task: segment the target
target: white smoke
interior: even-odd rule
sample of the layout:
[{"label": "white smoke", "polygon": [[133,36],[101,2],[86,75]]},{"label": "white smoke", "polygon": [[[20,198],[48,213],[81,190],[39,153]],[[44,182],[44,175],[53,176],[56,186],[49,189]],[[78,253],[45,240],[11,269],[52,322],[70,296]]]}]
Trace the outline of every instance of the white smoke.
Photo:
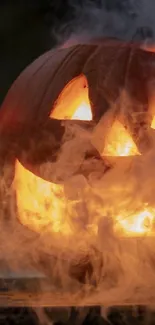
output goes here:
[{"label": "white smoke", "polygon": [[[24,280],[24,285],[17,280],[18,295],[16,291],[11,301],[6,295],[0,297],[1,304],[15,304],[48,305],[66,306],[75,305],[103,305],[107,306],[135,304],[152,305],[155,301],[155,252],[154,237],[133,238],[116,236],[113,230],[113,221],[110,215],[114,217],[122,208],[122,203],[129,210],[134,209],[135,201],[138,208],[144,204],[154,205],[154,195],[155,187],[154,183],[155,171],[154,165],[155,159],[153,146],[151,152],[139,160],[135,159],[130,172],[126,173],[118,166],[105,175],[102,161],[84,161],[82,147],[85,151],[89,145],[90,134],[82,133],[80,129],[76,129],[75,136],[65,143],[59,159],[59,163],[56,167],[58,172],[71,179],[65,181],[65,191],[66,199],[74,203],[78,198],[79,204],[73,204],[68,220],[75,232],[74,238],[68,239],[46,232],[41,234],[37,234],[20,224],[17,218],[17,213],[12,189],[8,192],[7,185],[5,188],[5,181],[1,180],[1,193],[6,192],[5,200],[1,206],[1,220],[0,257],[6,278],[6,272],[10,275],[14,273],[18,276],[28,270]],[[69,24],[65,24],[62,30],[55,34],[59,43],[67,46],[94,38],[107,37],[114,37],[129,40],[134,38],[154,41],[155,33],[154,11],[155,7],[154,0],[139,0],[138,5],[136,1],[126,1],[122,10],[106,9],[105,2],[100,1],[100,6],[89,2],[82,6],[74,5],[75,19]],[[77,168],[69,156],[75,157],[75,148],[81,148],[76,153],[76,162],[83,163],[83,170],[88,176],[81,174],[71,177],[73,167]],[[80,283],[77,278],[85,264],[87,272],[84,284]],[[90,280],[89,269],[85,260],[88,254],[93,269]],[[90,236],[88,231],[93,221],[96,226],[97,232]],[[35,280],[31,284],[27,279],[35,273]],[[45,322],[44,315],[36,310],[41,321]],[[46,173],[50,173],[52,169],[46,169]],[[6,218],[6,206],[8,217]],[[31,291],[31,302],[29,297]]]},{"label": "white smoke", "polygon": [[[92,129],[84,130],[73,121],[66,124],[66,134],[63,139],[64,143],[59,154],[57,169],[50,162],[41,168],[49,175],[61,172],[61,177],[65,179],[65,196],[55,196],[54,200],[57,206],[63,202],[65,208],[62,212],[62,220],[66,221],[71,230],[71,234],[55,233],[46,226],[45,230],[37,233],[30,230],[34,218],[40,223],[41,219],[29,211],[28,217],[28,227],[24,226],[17,218],[19,212],[14,197],[14,187],[7,194],[7,201],[1,205],[1,218],[0,259],[3,263],[4,274],[14,272],[18,275],[24,273],[35,274],[35,281],[29,281],[24,279],[24,290],[21,281],[17,280],[17,288],[11,301],[5,296],[0,297],[9,304],[23,300],[23,304],[29,304],[29,292],[31,292],[31,305],[52,305],[59,306],[82,305],[103,305],[108,306],[132,304],[152,305],[155,301],[155,258],[154,231],[151,236],[146,234],[141,237],[134,237],[131,232],[127,235],[121,232],[117,232],[119,221],[117,217],[122,213],[125,220],[140,210],[147,208],[155,209],[154,198],[155,187],[154,183],[155,171],[154,165],[155,159],[154,148],[144,156],[135,157],[123,166],[118,164],[106,172],[103,166],[105,161],[93,158],[86,159],[82,153],[90,150],[91,145]],[[6,192],[7,188],[1,180],[1,192]],[[36,193],[31,192],[31,197],[37,205]],[[76,152],[76,170],[74,165],[74,156]],[[72,159],[68,160],[68,151]],[[77,167],[81,168],[80,174]],[[24,197],[23,203],[28,198]],[[6,215],[6,203],[8,210]]]},{"label": "white smoke", "polygon": [[59,27],[52,31],[56,38],[58,44],[66,43],[67,44],[72,44],[96,38],[108,37],[117,38],[130,41],[133,40],[137,40],[143,42],[155,42],[155,30],[154,15],[155,5],[153,0],[127,0],[105,1],[107,0],[96,1],[86,0],[88,1],[75,2],[70,1],[65,11],[68,11],[68,18],[69,22],[63,23],[61,22]]}]

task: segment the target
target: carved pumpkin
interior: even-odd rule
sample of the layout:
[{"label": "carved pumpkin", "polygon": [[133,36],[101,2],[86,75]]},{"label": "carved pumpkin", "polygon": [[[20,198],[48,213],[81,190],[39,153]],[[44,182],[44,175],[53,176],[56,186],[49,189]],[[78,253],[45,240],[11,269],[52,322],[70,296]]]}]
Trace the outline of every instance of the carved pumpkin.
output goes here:
[{"label": "carved pumpkin", "polygon": [[[152,115],[148,110],[149,100],[149,84],[153,77],[154,70],[153,66],[155,55],[145,51],[132,44],[126,44],[111,40],[103,40],[95,43],[54,50],[43,55],[28,67],[13,84],[4,101],[0,113],[0,127],[1,137],[12,137],[12,144],[16,140],[18,147],[15,165],[15,181],[22,180],[24,187],[17,191],[17,202],[21,196],[28,197],[24,201],[22,209],[27,210],[27,205],[33,206],[27,192],[26,180],[35,183],[33,191],[34,195],[42,197],[42,192],[38,189],[45,186],[46,195],[51,197],[51,183],[42,183],[42,179],[56,183],[63,183],[64,179],[54,173],[47,177],[45,173],[41,173],[40,164],[46,161],[55,161],[60,147],[65,128],[62,120],[79,119],[81,127],[85,129],[92,129],[98,124],[102,124],[95,129],[92,144],[84,154],[97,157],[104,156],[130,156],[140,154],[148,138],[148,130],[150,126]],[[128,109],[124,109],[125,102],[117,102],[122,91],[125,91],[128,97]],[[66,174],[67,178],[79,172],[76,168],[73,172],[68,169]],[[41,214],[47,215],[45,205]],[[63,191],[60,185],[59,192]],[[109,117],[105,117],[108,111]],[[27,220],[21,220],[25,224]],[[101,122],[105,115],[104,122]],[[102,133],[102,129],[107,130]],[[34,174],[40,177],[35,177]]]},{"label": "carved pumpkin", "polygon": [[[117,166],[120,173],[123,164],[134,159],[139,160],[147,151],[151,142],[151,125],[154,113],[151,102],[151,95],[154,73],[155,54],[143,50],[133,44],[126,44],[112,40],[102,40],[97,42],[52,50],[44,54],[27,68],[14,83],[8,93],[1,107],[0,114],[1,158],[4,166],[8,160],[14,166],[13,175],[13,187],[16,193],[17,207],[17,214],[22,224],[37,232],[50,231],[68,238],[81,236],[89,243],[89,236],[96,236],[97,232],[98,217],[95,215],[93,220],[84,220],[86,216],[79,204],[79,191],[86,200],[90,200],[91,211],[96,211],[91,204],[91,197],[85,182],[92,170],[86,166],[89,159],[93,159],[92,169],[97,172],[95,165],[96,160],[100,170],[100,175],[105,174],[105,187],[113,189],[113,177],[117,177],[114,185],[125,184],[115,172],[108,178],[108,171],[121,160],[121,165]],[[121,233],[125,233],[130,236],[146,233],[145,223],[146,219],[152,224],[153,220],[152,209],[143,203],[142,211],[138,209],[131,223],[118,218],[119,227],[123,229]],[[78,140],[68,147],[66,146],[76,133]],[[52,172],[47,172],[48,165],[52,165]],[[115,205],[115,192],[111,191]],[[78,162],[80,149],[82,161]],[[60,160],[65,150],[65,159]],[[110,227],[109,221],[106,220],[106,227]],[[73,217],[72,222],[70,220],[72,213]],[[104,208],[102,215],[106,212]]]}]

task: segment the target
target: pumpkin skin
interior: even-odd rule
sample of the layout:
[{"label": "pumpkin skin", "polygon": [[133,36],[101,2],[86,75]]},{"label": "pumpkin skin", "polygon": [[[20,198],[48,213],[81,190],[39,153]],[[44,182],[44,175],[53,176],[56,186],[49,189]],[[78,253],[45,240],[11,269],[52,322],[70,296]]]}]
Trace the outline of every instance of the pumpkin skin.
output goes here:
[{"label": "pumpkin skin", "polygon": [[1,107],[0,116],[1,125],[0,126],[0,132],[6,133],[9,126],[9,132],[17,132],[18,128],[34,126],[34,120],[38,125],[43,123],[50,114],[58,97],[62,90],[69,81],[81,74],[85,75],[87,79],[89,88],[89,96],[92,108],[94,119],[99,119],[105,111],[104,103],[100,103],[100,99],[106,100],[108,104],[117,99],[121,90],[125,88],[134,99],[146,106],[148,103],[147,83],[154,75],[153,65],[155,58],[155,54],[140,49],[139,46],[129,43],[125,44],[118,41],[104,39],[101,41],[97,41],[97,44],[76,45],[72,47],[52,50],[44,54],[31,64],[17,79],[9,91]]},{"label": "pumpkin skin", "polygon": [[[88,85],[88,93],[93,116],[93,123],[97,123],[109,108],[117,99],[120,95],[120,93],[124,88],[132,103],[132,109],[126,111],[123,117],[123,122],[127,127],[140,148],[144,138],[146,143],[147,135],[147,131],[150,126],[151,115],[148,114],[149,94],[149,85],[153,81],[154,71],[155,54],[140,49],[139,45],[128,43],[127,44],[113,40],[104,39],[91,42],[87,44],[77,45],[67,48],[62,48],[50,51],[41,56],[26,69],[16,80],[9,91],[1,107],[0,114],[0,134],[3,142],[8,141],[12,143],[18,143],[18,149],[15,155],[20,157],[20,150],[24,148],[24,141],[27,145],[27,139],[34,138],[40,134],[40,140],[45,130],[50,130],[55,138],[56,142],[56,148],[49,147],[54,157],[54,151],[61,147],[61,142],[64,132],[64,126],[62,126],[61,120],[56,120],[49,117],[54,108],[60,93],[71,80],[81,75],[85,75]],[[38,174],[37,168],[33,168],[35,164],[33,158],[30,163],[26,163],[26,167]],[[90,124],[80,121],[80,124],[87,128]],[[132,116],[133,112],[137,114],[138,118],[133,120]],[[139,117],[141,112],[141,119]]]},{"label": "pumpkin skin", "polygon": [[[112,40],[101,40],[90,44],[82,45],[78,45],[68,48],[64,48],[50,51],[42,56],[29,66],[19,77],[14,83],[8,93],[2,105],[0,112],[0,131],[2,151],[1,156],[2,162],[11,161],[12,166],[17,158],[22,161],[23,165],[38,174],[37,168],[33,168],[33,161],[29,164],[21,159],[21,151],[27,147],[30,137],[37,141],[39,136],[41,140],[44,135],[44,131],[48,130],[54,137],[57,145],[56,148],[61,147],[61,142],[64,132],[64,128],[61,120],[57,120],[50,117],[51,113],[54,109],[59,95],[68,83],[73,79],[82,75],[86,77],[88,84],[89,97],[93,115],[93,122],[77,122],[85,128],[89,128],[92,124],[96,125],[100,119],[108,110],[112,103],[114,103],[120,95],[122,89],[126,90],[133,104],[132,111],[126,112],[125,121],[135,141],[140,130],[144,128],[143,135],[147,136],[147,132],[150,126],[150,119],[148,110],[149,104],[149,85],[152,81],[154,76],[154,70],[155,54],[140,49],[139,46],[132,44],[126,44]],[[84,256],[84,262],[80,256],[76,264],[71,262],[70,274],[73,278],[85,283],[86,274],[89,276],[90,282],[96,285],[93,275],[92,256],[98,265],[98,275],[99,279],[102,266],[102,257],[99,252],[93,251],[92,255]],[[132,113],[137,111],[144,113],[141,125],[138,120],[132,121]],[[48,263],[43,263],[43,271],[51,277],[51,270],[45,270],[45,264],[52,264],[50,255]],[[50,149],[54,155],[55,147],[50,146]],[[102,301],[95,300],[95,303],[101,303]],[[137,145],[142,148],[137,140]],[[9,144],[10,152],[6,143]],[[42,264],[39,260],[38,265]],[[93,154],[97,155],[97,151]]]}]

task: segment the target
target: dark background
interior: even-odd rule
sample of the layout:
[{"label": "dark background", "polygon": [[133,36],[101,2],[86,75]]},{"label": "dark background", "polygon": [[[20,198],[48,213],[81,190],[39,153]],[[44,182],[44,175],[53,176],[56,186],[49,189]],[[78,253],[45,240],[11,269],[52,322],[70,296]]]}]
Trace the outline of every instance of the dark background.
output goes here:
[{"label": "dark background", "polygon": [[[89,33],[96,32],[95,36],[109,35],[118,37],[131,38],[134,36],[137,27],[132,25],[131,21],[135,21],[138,16],[138,12],[137,1],[125,0],[0,0],[0,105],[9,87],[22,70],[37,57],[57,44],[61,43],[64,40],[73,32],[76,34],[79,30],[82,34],[84,28]],[[143,29],[145,27],[146,34],[150,33],[144,23]],[[140,32],[142,38],[144,36],[145,32]]]},{"label": "dark background", "polygon": [[54,42],[50,34],[51,25],[55,23],[49,1],[43,0],[33,0],[29,1],[11,0],[1,0],[0,3],[0,69],[0,104],[11,84],[20,72],[32,61],[38,56],[53,46]]},{"label": "dark background", "polygon": [[[0,106],[10,86],[23,69],[36,58],[43,53],[68,39],[71,34],[76,34],[81,33],[83,28],[89,33],[96,27],[95,31],[97,36],[107,36],[128,39],[138,39],[143,40],[153,37],[153,29],[142,21],[141,19],[137,21],[139,7],[131,4],[135,1],[125,0],[31,0],[0,0]],[[26,309],[14,310],[16,309],[0,309],[0,324],[38,324],[32,310]],[[100,313],[100,309],[93,309],[91,308],[83,323],[78,323],[82,325],[97,324],[102,325],[109,324],[99,317]],[[117,309],[112,315],[110,321],[114,324],[127,324],[128,322]],[[140,310],[138,317],[134,318],[131,311],[128,318],[130,323],[137,324],[145,324],[144,318],[140,317],[144,312]],[[71,325],[78,324],[75,320],[77,319],[77,314],[72,308],[68,324]],[[154,319],[151,325],[155,324]]]}]

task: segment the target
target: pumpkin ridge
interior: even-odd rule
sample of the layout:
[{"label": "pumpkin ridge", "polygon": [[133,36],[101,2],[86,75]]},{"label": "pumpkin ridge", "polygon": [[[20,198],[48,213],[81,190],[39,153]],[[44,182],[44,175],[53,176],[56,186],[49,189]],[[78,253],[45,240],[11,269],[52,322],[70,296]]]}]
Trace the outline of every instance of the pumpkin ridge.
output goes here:
[{"label": "pumpkin ridge", "polygon": [[42,99],[40,101],[40,105],[38,106],[42,107],[42,104],[46,95],[47,94],[52,82],[52,79],[54,79],[57,73],[58,74],[62,69],[63,71],[63,69],[66,64],[66,60],[67,58],[67,62],[71,60],[74,55],[75,55],[76,51],[78,52],[79,46],[75,46],[72,51],[68,53],[67,57],[64,58],[66,59],[62,62],[64,63],[60,62],[57,68],[54,72],[50,79],[48,81],[48,87],[46,84],[45,90],[42,94]]},{"label": "pumpkin ridge", "polygon": [[[76,46],[76,49],[74,50],[78,50],[76,55],[76,51],[72,52],[70,57],[68,58],[67,56],[67,61],[66,61],[62,64],[61,62],[60,65],[58,69],[52,77],[53,78],[65,68],[63,67],[66,67],[68,62],[75,56],[77,57],[77,56],[81,56],[81,60],[80,65],[78,61],[78,72],[76,71],[72,72],[72,74],[63,84],[63,88],[61,89],[59,89],[58,93],[53,100],[52,106],[50,102],[48,114],[48,116],[51,112],[51,105],[53,110],[56,103],[58,99],[60,93],[67,84],[74,78],[79,76],[83,71],[83,61],[86,61],[88,56],[89,56],[89,51],[91,52],[92,48],[96,47],[95,48],[95,51],[97,46],[96,46],[89,44],[87,45],[82,46],[84,49],[89,48],[89,49],[90,50],[85,53],[85,55],[83,53],[83,49],[81,50],[81,46]],[[49,86],[46,92],[47,93],[52,83],[50,82],[49,81]],[[79,51],[79,47],[80,49],[81,51]],[[85,57],[83,58],[84,55]],[[60,72],[59,70],[60,67]],[[82,71],[80,71],[81,69]],[[85,65],[85,62],[84,63]],[[65,73],[64,74],[65,76]]]}]

